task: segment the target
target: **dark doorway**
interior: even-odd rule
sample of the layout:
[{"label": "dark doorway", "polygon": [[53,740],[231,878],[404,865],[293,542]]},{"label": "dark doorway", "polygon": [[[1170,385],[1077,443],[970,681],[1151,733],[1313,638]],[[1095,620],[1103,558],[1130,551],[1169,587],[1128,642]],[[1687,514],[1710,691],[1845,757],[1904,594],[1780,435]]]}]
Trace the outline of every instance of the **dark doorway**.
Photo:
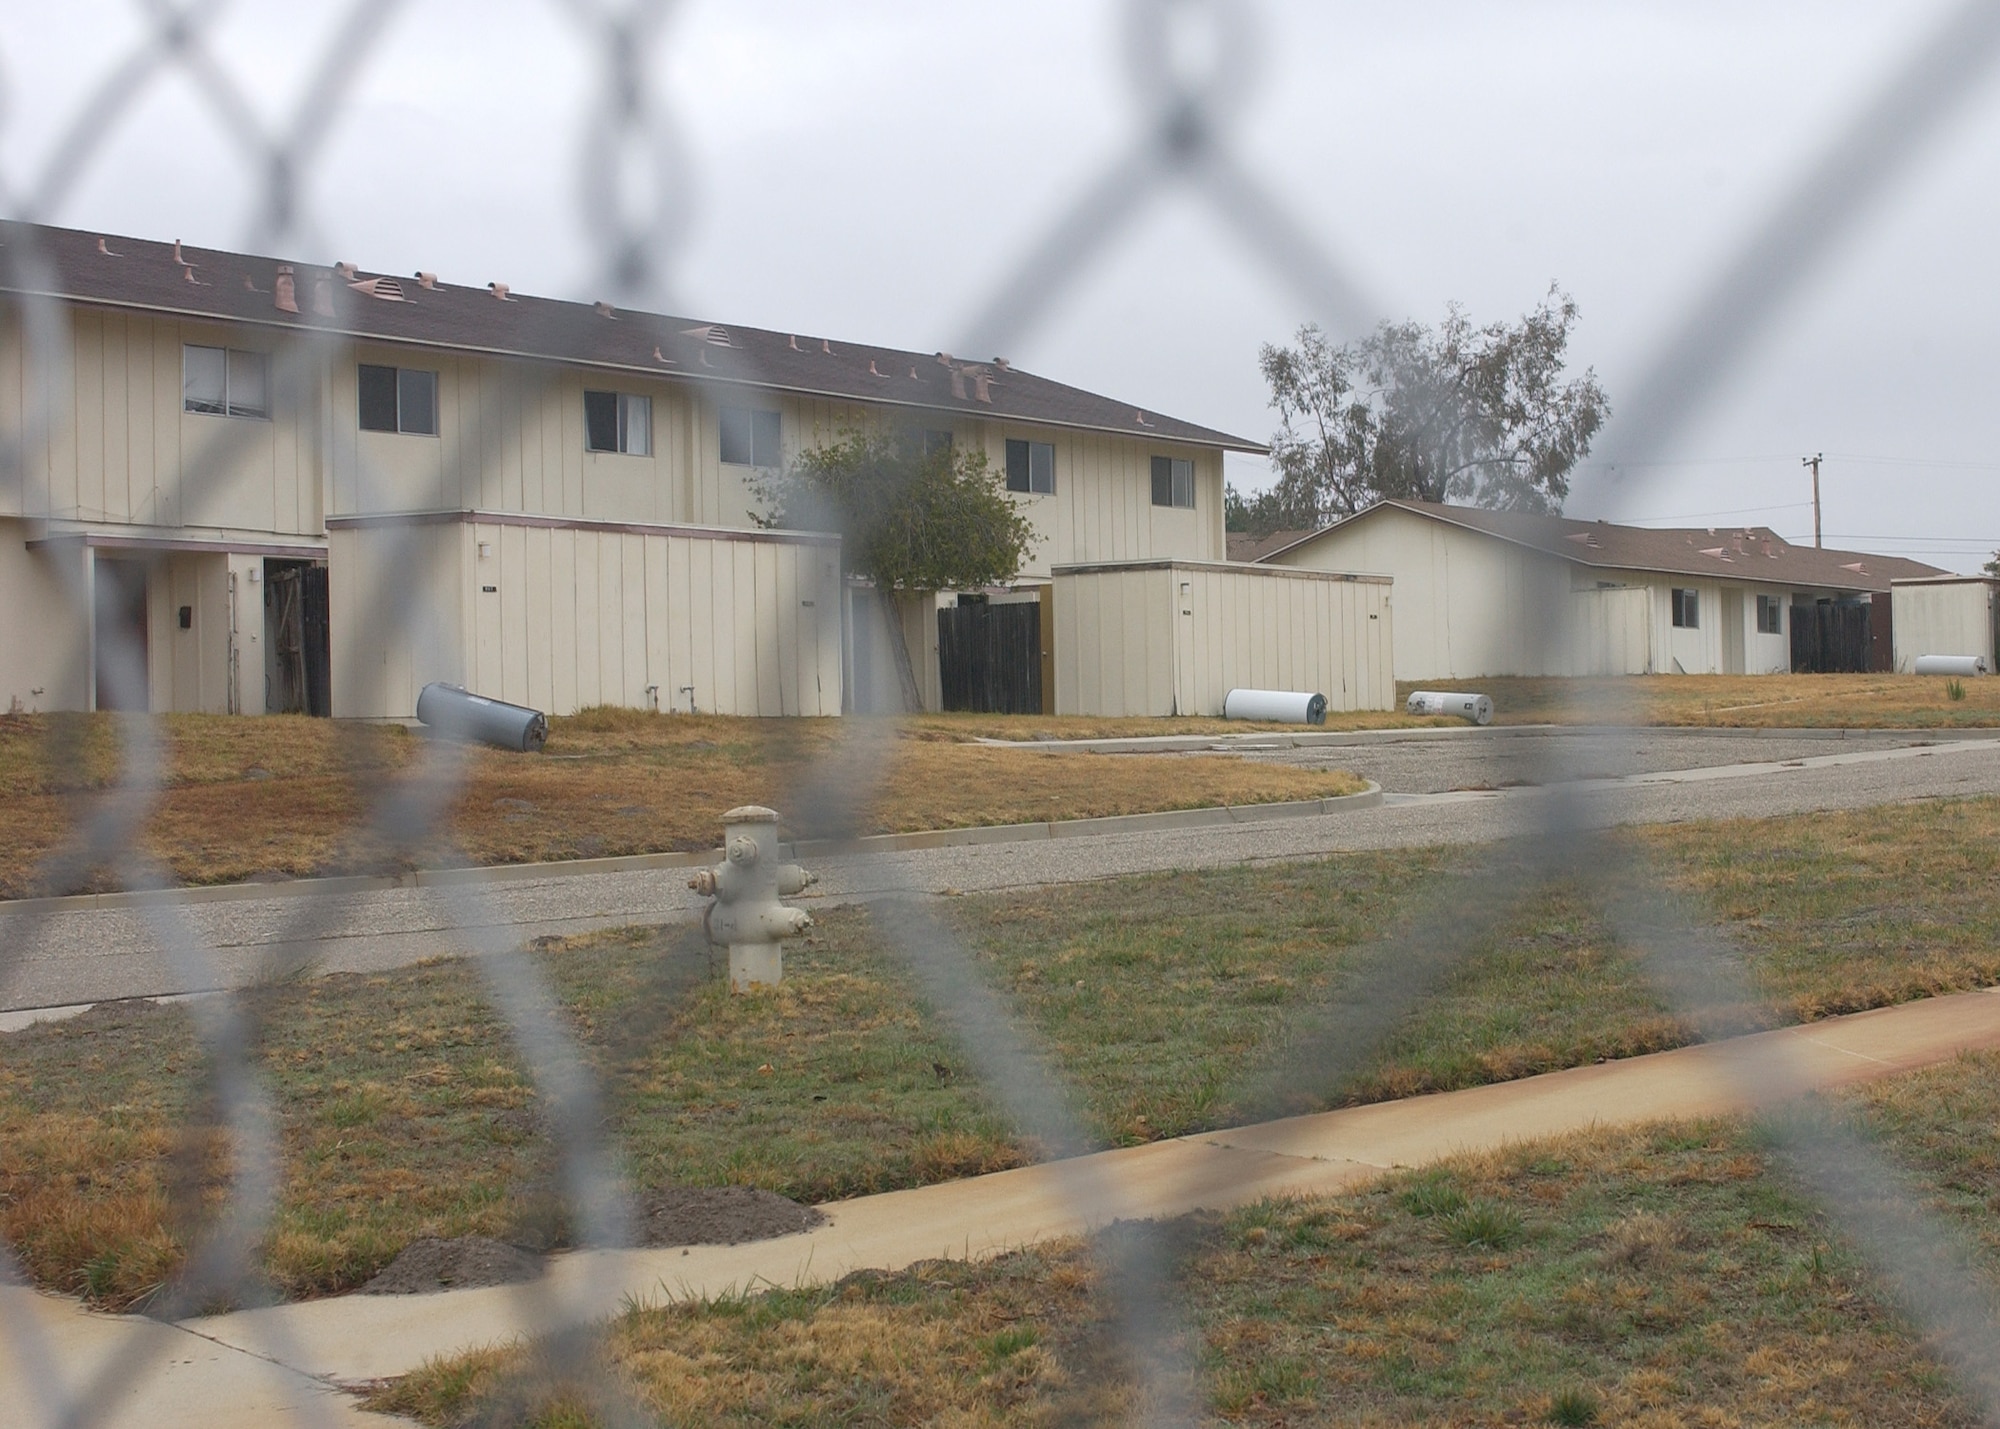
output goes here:
[{"label": "dark doorway", "polygon": [[1812,605],[1793,605],[1791,613],[1791,670],[1796,673],[1866,673],[1871,667],[1870,614],[1869,606],[1821,603]]},{"label": "dark doorway", "polygon": [[147,567],[139,561],[106,559],[101,554],[94,558],[94,610],[93,647],[96,709],[142,712],[149,710],[149,671],[147,613]]},{"label": "dark doorway", "polygon": [[1036,715],[1042,711],[1041,608],[1038,602],[987,603],[962,601],[959,605],[938,611],[941,701],[943,710]]},{"label": "dark doorway", "polygon": [[302,561],[268,560],[265,564],[264,592],[267,662],[267,711],[274,713],[301,713],[321,717],[330,716],[330,647],[327,574],[325,566]]}]

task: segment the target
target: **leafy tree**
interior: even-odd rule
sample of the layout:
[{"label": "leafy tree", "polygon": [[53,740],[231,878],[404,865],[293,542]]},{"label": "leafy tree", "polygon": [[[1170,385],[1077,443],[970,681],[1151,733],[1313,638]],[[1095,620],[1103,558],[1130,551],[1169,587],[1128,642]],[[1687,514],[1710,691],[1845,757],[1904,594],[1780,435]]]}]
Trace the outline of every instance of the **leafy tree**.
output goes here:
[{"label": "leafy tree", "polygon": [[1566,345],[1579,316],[1576,304],[1553,284],[1544,300],[1515,324],[1495,323],[1478,329],[1455,302],[1437,329],[1413,321],[1385,323],[1359,342],[1336,346],[1314,324],[1301,328],[1292,347],[1264,346],[1259,360],[1282,424],[1271,445],[1279,475],[1273,507],[1311,513],[1319,525],[1353,513],[1378,499],[1397,497],[1529,511],[1559,511],[1568,491],[1568,477],[1609,415],[1609,402],[1592,369],[1566,381]]},{"label": "leafy tree", "polygon": [[2000,577],[2000,551],[1996,551],[1991,559],[1984,564],[1983,570],[1988,576]]},{"label": "leafy tree", "polygon": [[1225,530],[1263,537],[1280,530],[1311,530],[1325,524],[1310,503],[1296,504],[1287,490],[1275,487],[1247,496],[1231,484],[1225,488]]},{"label": "leafy tree", "polygon": [[[927,449],[921,434],[856,429],[830,445],[805,451],[786,469],[758,479],[756,492],[769,511],[754,519],[766,527],[839,531],[844,571],[868,579],[881,593],[951,590],[1007,583],[1017,575],[1035,534],[981,451],[963,451],[948,445]],[[905,707],[920,710],[921,698],[900,619],[888,621]]]}]

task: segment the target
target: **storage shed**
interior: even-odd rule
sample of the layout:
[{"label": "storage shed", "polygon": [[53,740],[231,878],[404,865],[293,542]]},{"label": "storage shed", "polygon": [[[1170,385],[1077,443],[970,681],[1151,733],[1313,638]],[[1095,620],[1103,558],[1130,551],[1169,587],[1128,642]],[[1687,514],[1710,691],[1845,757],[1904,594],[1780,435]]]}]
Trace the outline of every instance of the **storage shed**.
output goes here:
[{"label": "storage shed", "polygon": [[1221,715],[1228,690],[1240,687],[1324,693],[1330,710],[1391,709],[1395,704],[1389,577],[1225,563],[1162,560],[1055,567],[1053,574],[1055,712],[1060,715]]},{"label": "storage shed", "polygon": [[1910,674],[1918,655],[1984,655],[1991,671],[2000,652],[1995,637],[2000,634],[2000,581],[1990,577],[1942,576],[1893,581],[1891,592],[1895,671]]},{"label": "storage shed", "polygon": [[[561,716],[596,704],[739,715],[839,715],[842,707],[842,624],[838,537],[823,534],[567,520],[482,511],[449,511],[397,517],[330,518],[333,714],[368,718],[408,718],[422,685],[436,679]],[[395,589],[407,571],[408,591]]]}]

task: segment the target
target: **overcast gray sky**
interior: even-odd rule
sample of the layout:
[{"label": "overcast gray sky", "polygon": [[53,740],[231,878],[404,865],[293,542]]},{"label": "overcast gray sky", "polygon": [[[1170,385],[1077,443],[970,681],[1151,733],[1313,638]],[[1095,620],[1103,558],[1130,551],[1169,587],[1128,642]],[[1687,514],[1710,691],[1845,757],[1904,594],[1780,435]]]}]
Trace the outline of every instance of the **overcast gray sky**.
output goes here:
[{"label": "overcast gray sky", "polygon": [[[1254,46],[1231,148],[1388,316],[1434,319],[1455,298],[1479,321],[1517,317],[1555,280],[1582,305],[1575,360],[1595,366],[1616,407],[1678,317],[1779,195],[1947,12],[1935,3],[1282,3],[1250,4]],[[707,1],[680,6],[647,54],[661,116],[690,158],[689,225],[669,267],[676,308],[690,315],[926,350],[952,346],[1025,249],[1134,140],[1142,91],[1126,70],[1122,5]],[[1571,513],[1699,524],[1767,523],[1794,540],[1812,537],[1805,453],[1823,450],[1827,542],[1974,570],[2000,542],[2000,287],[1999,84],[1979,93],[1839,247],[1659,465],[1580,483]],[[601,287],[576,173],[603,69],[572,8],[534,0],[409,0],[388,19],[304,184],[312,234],[290,255],[587,299]],[[1273,429],[1255,353],[1313,315],[1196,197],[1173,191],[1144,210],[1006,357],[1052,377],[1260,440]],[[245,242],[255,210],[255,168],[183,73],[139,88],[50,217],[65,224],[229,248]],[[0,1],[0,176],[17,195],[37,181],[59,132],[145,35],[142,8],[125,0]],[[333,7],[238,1],[211,30],[214,58],[275,128],[334,26]],[[1268,478],[1249,460],[1230,469],[1245,487]]]}]

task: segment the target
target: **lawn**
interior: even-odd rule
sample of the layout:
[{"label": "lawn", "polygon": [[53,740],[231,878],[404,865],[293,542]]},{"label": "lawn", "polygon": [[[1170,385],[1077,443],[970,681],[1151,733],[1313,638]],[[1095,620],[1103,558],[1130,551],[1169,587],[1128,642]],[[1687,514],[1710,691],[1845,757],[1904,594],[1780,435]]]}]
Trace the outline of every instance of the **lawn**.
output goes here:
[{"label": "lawn", "polygon": [[[1289,769],[1221,757],[1097,760],[1085,768],[967,742],[979,732],[1008,728],[1006,720],[933,716],[900,724],[885,720],[755,720],[604,709],[553,721],[546,753],[531,757],[487,749],[466,750],[462,780],[427,768],[425,739],[401,727],[353,725],[295,717],[162,716],[167,786],[143,822],[143,845],[181,883],[210,883],[387,869],[528,862],[715,847],[723,810],[757,802],[797,815],[788,832],[800,837],[938,829],[1325,797],[1357,792],[1364,783],[1350,774]],[[120,761],[117,716],[0,716],[0,898],[118,886],[108,868],[55,869],[44,861],[64,849],[91,794],[115,782]],[[370,813],[397,795],[421,795],[436,779],[447,810],[439,828],[402,847],[371,830]]]},{"label": "lawn", "polygon": [[[1723,1120],[1573,1136],[1397,1175],[1357,1194],[1254,1205],[1226,1216],[1193,1216],[1164,1227],[1189,1336],[1180,1345],[1207,1413],[1233,1424],[1775,1426],[1802,1424],[1971,1428],[1979,1418],[1866,1272],[1839,1229],[1802,1197],[1743,1124]],[[369,1404],[443,1426],[479,1422],[597,1424],[611,1394],[658,1422],[730,1424],[1051,1424],[1145,1418],[1146,1403],[1110,1333],[1098,1246],[1065,1240],[975,1264],[928,1262],[897,1274],[859,1273],[832,1285],[632,1310],[612,1321],[587,1387],[550,1375],[534,1348],[492,1349],[428,1367],[371,1395]],[[2000,1238],[1988,1209],[2000,1195],[2000,1057],[1983,1054],[1872,1084],[1850,1099],[1939,1208],[1977,1236],[1982,1270],[2000,1275]]]},{"label": "lawn", "polygon": [[[691,929],[637,929],[547,945],[537,953],[607,1093],[608,1127],[635,1186],[748,1184],[812,1202],[1003,1168],[1028,1158],[858,908],[832,908],[792,955],[779,990],[732,997]],[[1050,1051],[1096,1141],[1126,1145],[1235,1122],[1257,1113],[1308,1009],[1352,984],[1363,948],[1403,920],[1460,851],[1347,853],[1324,861],[1127,878],[947,904],[983,967]],[[330,977],[262,989],[249,996],[284,1134],[286,1184],[262,1263],[281,1294],[314,1295],[361,1284],[415,1237],[481,1234],[537,1246],[565,1244],[569,1231],[549,1181],[554,1157],[535,1097],[468,964],[442,962],[375,975]],[[1992,927],[2000,801],[1978,800],[1633,832],[1660,856],[1668,885],[1715,907],[1745,945],[1772,1023],[2000,980]],[[108,1006],[72,1022],[37,1025],[0,1042],[0,1225],[39,1283],[117,1306],[142,1301],[177,1267],[216,1168],[201,1162],[200,1061],[185,1008]],[[1586,889],[1562,881],[1529,890],[1444,983],[1340,1081],[1285,1075],[1286,1110],[1460,1087],[1676,1045],[1691,1038],[1606,929]]]}]

